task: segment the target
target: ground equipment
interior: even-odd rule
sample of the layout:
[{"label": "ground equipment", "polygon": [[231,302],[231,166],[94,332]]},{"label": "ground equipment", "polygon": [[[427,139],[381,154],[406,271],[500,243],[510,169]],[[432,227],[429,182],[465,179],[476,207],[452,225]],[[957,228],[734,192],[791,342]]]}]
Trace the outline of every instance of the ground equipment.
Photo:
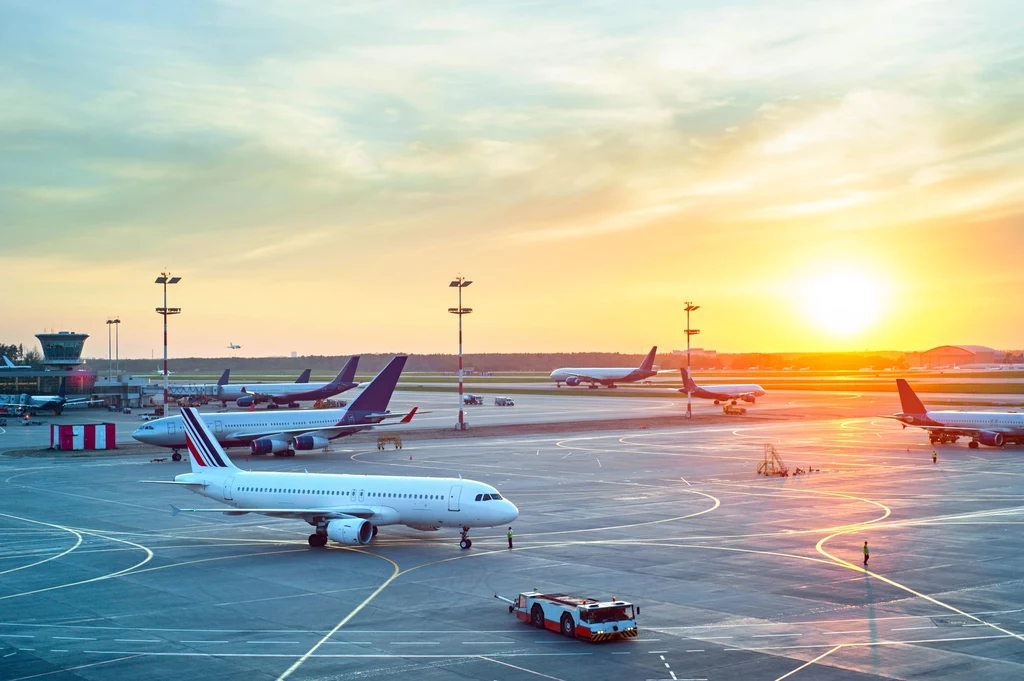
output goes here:
[{"label": "ground equipment", "polygon": [[776,451],[773,444],[764,444],[764,459],[759,465],[757,469],[758,474],[769,476],[789,477],[789,471]]},{"label": "ground equipment", "polygon": [[509,604],[509,612],[516,615],[519,620],[529,623],[538,628],[557,631],[570,638],[579,638],[595,642],[638,637],[636,617],[639,613],[639,608],[630,603],[613,598],[608,601],[566,594],[545,594],[534,592],[520,593],[515,601],[495,594],[496,598]]},{"label": "ground equipment", "polygon": [[388,444],[392,444],[395,449],[402,449],[402,441],[400,436],[396,435],[382,435],[377,437],[377,450],[384,450]]}]

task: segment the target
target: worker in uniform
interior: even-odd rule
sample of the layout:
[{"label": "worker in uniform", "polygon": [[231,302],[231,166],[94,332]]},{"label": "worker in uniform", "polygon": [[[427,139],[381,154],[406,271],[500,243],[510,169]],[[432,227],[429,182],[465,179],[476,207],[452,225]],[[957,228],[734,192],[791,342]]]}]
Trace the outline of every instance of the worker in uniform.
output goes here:
[{"label": "worker in uniform", "polygon": [[933,464],[936,464],[937,462],[937,452],[934,450],[933,449],[932,456]]},{"label": "worker in uniform", "polygon": [[511,549],[513,548],[513,539],[514,535],[513,530],[511,526],[509,526],[507,532],[508,548]]},{"label": "worker in uniform", "polygon": [[865,541],[863,547],[863,555],[864,557],[863,562],[864,566],[868,566],[869,556],[869,552],[868,543],[869,542]]}]

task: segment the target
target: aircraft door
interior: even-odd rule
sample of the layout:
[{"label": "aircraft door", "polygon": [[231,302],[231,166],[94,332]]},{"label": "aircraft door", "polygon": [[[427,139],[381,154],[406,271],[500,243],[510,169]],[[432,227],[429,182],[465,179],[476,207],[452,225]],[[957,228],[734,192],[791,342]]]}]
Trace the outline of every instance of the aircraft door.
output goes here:
[{"label": "aircraft door", "polygon": [[232,477],[225,480],[223,487],[223,498],[226,500],[233,500],[232,490],[234,478]]},{"label": "aircraft door", "polygon": [[449,495],[448,506],[448,511],[459,511],[460,509],[459,502],[462,486],[457,485],[451,487]]},{"label": "aircraft door", "polygon": [[364,498],[364,491],[365,490],[361,489],[359,491],[359,501],[362,502]]},{"label": "aircraft door", "polygon": [[215,433],[218,434],[222,434],[223,432],[223,426],[222,421],[218,420],[216,421],[215,422]]},{"label": "aircraft door", "polygon": [[168,423],[167,426],[167,431],[168,435],[175,435],[176,431],[176,425],[173,423]]}]

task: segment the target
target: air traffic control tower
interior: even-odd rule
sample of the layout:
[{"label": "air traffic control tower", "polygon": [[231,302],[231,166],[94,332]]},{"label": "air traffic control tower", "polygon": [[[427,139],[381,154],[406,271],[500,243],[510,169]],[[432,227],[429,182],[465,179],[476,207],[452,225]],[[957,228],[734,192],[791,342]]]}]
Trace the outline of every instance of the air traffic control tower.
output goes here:
[{"label": "air traffic control tower", "polygon": [[44,357],[43,365],[49,368],[68,371],[75,368],[82,364],[81,356],[85,341],[90,335],[64,331],[54,333],[47,333],[35,334],[41,346]]}]

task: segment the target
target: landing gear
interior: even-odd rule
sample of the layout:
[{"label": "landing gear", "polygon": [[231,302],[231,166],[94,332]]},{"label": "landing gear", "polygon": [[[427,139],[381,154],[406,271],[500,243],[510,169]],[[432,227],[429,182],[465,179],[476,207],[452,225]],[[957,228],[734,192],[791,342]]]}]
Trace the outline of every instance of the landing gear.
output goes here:
[{"label": "landing gear", "polygon": [[288,404],[288,408],[291,409],[296,409],[300,407],[300,404],[297,402],[292,402]]},{"label": "landing gear", "polygon": [[977,449],[979,446],[979,442],[976,440],[972,440],[968,445],[970,449]]},{"label": "landing gear", "polygon": [[327,542],[327,536],[318,533],[314,533],[309,535],[308,540],[309,546],[314,547],[324,547]]},{"label": "landing gear", "polygon": [[736,400],[732,400],[731,403],[732,406],[736,406],[737,405],[737,401]]},{"label": "landing gear", "polygon": [[181,461],[182,457],[181,453],[176,449],[174,451],[173,449],[172,457],[171,455],[172,460],[176,462]]},{"label": "landing gear", "polygon": [[719,404],[720,406],[720,400],[716,400],[718,399],[714,400],[714,405],[718,406]]},{"label": "landing gear", "polygon": [[279,408],[279,406],[276,402],[270,401],[267,405],[266,409],[269,410],[275,410]]},{"label": "landing gear", "polygon": [[472,547],[472,541],[468,538],[468,534],[470,527],[462,527],[461,535],[460,548],[464,550]]}]

